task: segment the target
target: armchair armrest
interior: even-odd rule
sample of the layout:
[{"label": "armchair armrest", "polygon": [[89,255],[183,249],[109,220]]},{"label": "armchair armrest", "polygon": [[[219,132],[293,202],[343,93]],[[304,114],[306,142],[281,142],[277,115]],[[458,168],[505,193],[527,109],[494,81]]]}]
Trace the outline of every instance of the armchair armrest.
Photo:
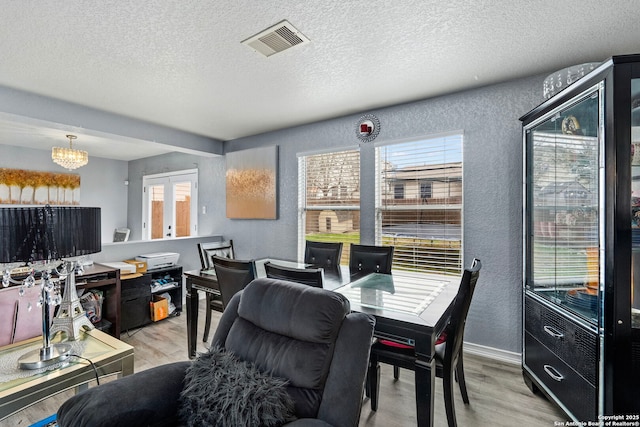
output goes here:
[{"label": "armchair armrest", "polygon": [[143,425],[157,427],[172,426],[177,424],[177,412],[179,395],[183,388],[183,381],[185,373],[191,362],[185,361],[158,366],[84,391],[67,400],[59,409],[57,413],[58,426],[63,427],[105,427],[117,425],[124,427],[129,426],[134,427]]}]

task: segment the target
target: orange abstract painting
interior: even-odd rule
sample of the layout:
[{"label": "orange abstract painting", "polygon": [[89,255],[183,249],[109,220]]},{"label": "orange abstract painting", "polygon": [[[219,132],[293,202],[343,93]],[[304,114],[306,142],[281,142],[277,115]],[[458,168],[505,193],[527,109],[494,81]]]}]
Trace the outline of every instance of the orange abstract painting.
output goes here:
[{"label": "orange abstract painting", "polygon": [[226,210],[228,218],[243,219],[277,219],[277,146],[273,146],[226,153]]}]

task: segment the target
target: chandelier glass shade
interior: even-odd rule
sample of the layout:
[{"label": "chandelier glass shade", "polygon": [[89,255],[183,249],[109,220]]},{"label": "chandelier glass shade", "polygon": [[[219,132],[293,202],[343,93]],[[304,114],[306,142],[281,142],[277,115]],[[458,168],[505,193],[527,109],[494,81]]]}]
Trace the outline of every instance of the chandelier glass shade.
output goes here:
[{"label": "chandelier glass shade", "polygon": [[65,135],[69,140],[69,148],[63,147],[52,147],[52,160],[57,164],[69,170],[76,169],[85,165],[88,163],[88,155],[87,151],[74,149],[71,142],[78,137],[74,135]]}]

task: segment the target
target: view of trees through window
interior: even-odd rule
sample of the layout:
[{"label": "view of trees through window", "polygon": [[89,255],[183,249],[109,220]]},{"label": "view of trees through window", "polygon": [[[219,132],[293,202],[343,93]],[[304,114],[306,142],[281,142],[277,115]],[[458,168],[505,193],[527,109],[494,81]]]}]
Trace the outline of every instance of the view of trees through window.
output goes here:
[{"label": "view of trees through window", "polygon": [[304,156],[299,157],[299,180],[300,240],[303,249],[305,240],[332,242],[344,242],[341,263],[348,264],[350,243],[359,243],[360,239],[360,154],[358,150],[344,151]]}]

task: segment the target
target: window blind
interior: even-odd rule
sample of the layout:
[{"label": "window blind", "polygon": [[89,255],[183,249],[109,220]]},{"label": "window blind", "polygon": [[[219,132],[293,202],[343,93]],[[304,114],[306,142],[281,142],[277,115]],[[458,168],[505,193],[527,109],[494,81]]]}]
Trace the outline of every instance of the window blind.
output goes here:
[{"label": "window blind", "polygon": [[345,150],[341,151],[303,156],[298,157],[299,191],[298,197],[299,205],[299,243],[298,248],[299,258],[303,259],[305,240],[329,242],[344,242],[341,264],[348,264],[350,243],[358,243],[360,239],[360,150]]},{"label": "window blind", "polygon": [[453,134],[380,146],[376,147],[376,245],[394,245],[394,269],[400,270],[459,275],[462,271],[462,208],[463,204],[462,143],[462,134]]}]

